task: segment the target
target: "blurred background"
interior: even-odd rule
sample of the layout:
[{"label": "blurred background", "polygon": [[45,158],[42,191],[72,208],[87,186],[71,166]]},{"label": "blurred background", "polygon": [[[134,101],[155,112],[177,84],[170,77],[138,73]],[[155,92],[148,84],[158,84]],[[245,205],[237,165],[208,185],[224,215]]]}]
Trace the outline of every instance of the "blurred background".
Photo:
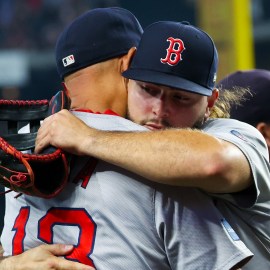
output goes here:
[{"label": "blurred background", "polygon": [[143,27],[155,21],[162,20],[175,20],[180,21],[185,20],[203,29],[211,35],[218,47],[220,62],[219,67],[218,80],[227,74],[238,69],[244,69],[259,68],[270,69],[270,0],[171,0],[167,1],[161,0],[56,0],[0,0],[0,98],[9,99],[48,99],[61,88],[61,82],[58,77],[54,60],[54,46],[58,35],[68,23],[80,14],[89,9],[100,7],[115,6],[120,6],[128,9],[136,15]]}]

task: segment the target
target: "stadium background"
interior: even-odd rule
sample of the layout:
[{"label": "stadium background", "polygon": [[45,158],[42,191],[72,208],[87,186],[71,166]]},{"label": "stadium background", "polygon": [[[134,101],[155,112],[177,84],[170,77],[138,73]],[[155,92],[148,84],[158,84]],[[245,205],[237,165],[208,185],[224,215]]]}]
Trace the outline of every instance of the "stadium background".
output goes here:
[{"label": "stadium background", "polygon": [[48,98],[61,87],[54,63],[54,47],[56,39],[62,28],[79,14],[91,8],[110,6],[121,6],[130,10],[137,16],[143,27],[157,20],[186,20],[204,29],[211,34],[218,48],[220,60],[218,79],[228,73],[238,69],[261,68],[270,69],[270,0],[172,0],[168,1],[160,0],[57,0],[0,0],[0,97],[5,98],[37,99]]}]

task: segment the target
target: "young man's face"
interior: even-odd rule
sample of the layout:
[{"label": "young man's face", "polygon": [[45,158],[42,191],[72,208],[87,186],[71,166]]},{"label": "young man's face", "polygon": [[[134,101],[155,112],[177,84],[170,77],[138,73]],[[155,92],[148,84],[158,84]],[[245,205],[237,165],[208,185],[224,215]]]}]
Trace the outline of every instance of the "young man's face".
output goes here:
[{"label": "young man's face", "polygon": [[128,118],[136,123],[144,126],[152,130],[156,130],[171,127],[187,128],[188,127],[199,127],[209,115],[209,99],[208,97],[168,87],[154,84],[130,80],[128,90]]}]

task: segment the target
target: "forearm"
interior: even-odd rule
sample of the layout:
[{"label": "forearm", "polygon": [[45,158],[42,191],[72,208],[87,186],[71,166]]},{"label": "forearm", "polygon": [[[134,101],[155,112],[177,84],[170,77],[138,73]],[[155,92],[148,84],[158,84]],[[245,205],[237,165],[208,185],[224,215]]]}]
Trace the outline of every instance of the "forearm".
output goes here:
[{"label": "forearm", "polygon": [[[240,190],[249,185],[249,171],[248,164],[243,163],[239,155],[242,155],[241,151],[234,148],[229,147],[221,141],[213,137],[199,131],[189,130],[175,130],[171,130],[148,132],[108,132],[91,130],[88,137],[84,142],[84,148],[85,154],[94,156],[103,160],[139,174],[151,180],[167,184],[183,186],[198,187],[210,192],[231,192]],[[244,173],[243,182],[239,182],[239,175]]]},{"label": "forearm", "polygon": [[16,270],[15,265],[13,265],[13,266],[8,263],[11,261],[11,257],[9,257],[1,256],[0,259],[0,270]]}]

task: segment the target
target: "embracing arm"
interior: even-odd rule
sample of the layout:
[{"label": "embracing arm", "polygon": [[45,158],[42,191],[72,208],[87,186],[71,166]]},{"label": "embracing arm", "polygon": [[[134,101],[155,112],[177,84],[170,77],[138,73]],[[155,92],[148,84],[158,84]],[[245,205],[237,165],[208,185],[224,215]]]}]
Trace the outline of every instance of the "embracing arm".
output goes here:
[{"label": "embracing arm", "polygon": [[200,131],[188,129],[170,129],[161,131],[147,132],[127,132],[101,131],[88,127],[80,120],[65,110],[51,116],[45,120],[38,133],[36,144],[37,153],[50,144],[77,155],[86,155],[93,156],[141,175],[151,180],[172,185],[197,187],[209,192],[218,192],[223,193],[239,191],[248,187],[252,181],[251,171],[248,162],[243,154],[236,146],[216,138]]},{"label": "embracing arm", "polygon": [[69,254],[72,250],[74,246],[67,245],[56,244],[52,245],[42,245],[27,251],[19,255],[7,257],[0,257],[0,270],[61,270],[95,270],[92,267],[79,263],[66,260],[57,256],[63,256]]},{"label": "embracing arm", "polygon": [[180,130],[172,129],[163,131],[145,132],[107,132],[91,130],[89,137],[85,142],[84,148],[88,151],[87,155],[91,155],[129,170],[139,174],[151,180],[172,185],[197,187],[209,192],[226,193],[239,191],[245,189],[252,183],[251,172],[248,161],[240,150],[235,146],[229,143],[213,137],[200,131],[185,129]]}]

